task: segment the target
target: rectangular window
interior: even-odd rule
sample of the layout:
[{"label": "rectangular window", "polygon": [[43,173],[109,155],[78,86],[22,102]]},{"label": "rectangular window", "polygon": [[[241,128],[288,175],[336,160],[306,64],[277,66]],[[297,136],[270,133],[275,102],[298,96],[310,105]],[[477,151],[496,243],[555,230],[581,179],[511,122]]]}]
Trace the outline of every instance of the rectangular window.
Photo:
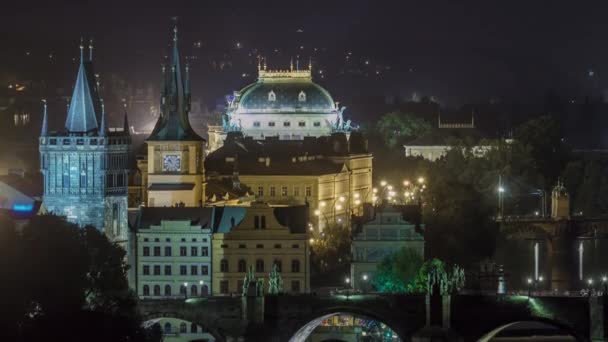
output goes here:
[{"label": "rectangular window", "polygon": [[209,255],[209,251],[208,247],[202,247],[202,256],[207,256]]},{"label": "rectangular window", "polygon": [[192,246],[191,249],[191,256],[198,256],[198,247]]},{"label": "rectangular window", "polygon": [[187,266],[185,265],[180,265],[180,275],[187,275]]},{"label": "rectangular window", "polygon": [[301,120],[298,124],[299,127],[305,127],[306,125],[306,123],[302,121]]},{"label": "rectangular window", "polygon": [[260,127],[260,122],[259,121],[255,121],[254,123],[253,121],[253,127]]},{"label": "rectangular window", "polygon": [[161,269],[160,265],[154,265],[154,275],[161,275]]},{"label": "rectangular window", "polygon": [[298,244],[294,244],[293,243],[292,248],[297,249],[299,248],[299,245]]},{"label": "rectangular window", "polygon": [[261,218],[261,229],[265,229],[266,227],[266,222],[265,215],[262,215]]},{"label": "rectangular window", "polygon": [[221,248],[228,248],[228,245],[227,244],[223,244],[222,243]]},{"label": "rectangular window", "polygon": [[70,187],[70,179],[69,174],[63,174],[63,187]]},{"label": "rectangular window", "polygon": [[264,196],[264,188],[261,186],[260,186],[256,189],[258,189],[257,191],[257,195],[260,196]]},{"label": "rectangular window", "polygon": [[264,247],[263,244],[258,244],[257,243],[256,248],[261,249],[265,248]]},{"label": "rectangular window", "polygon": [[259,216],[255,215],[254,218],[254,229],[258,229],[260,228],[259,225]]},{"label": "rectangular window", "polygon": [[288,121],[286,121],[283,123],[284,127],[290,127],[290,122]]},{"label": "rectangular window", "polygon": [[293,196],[295,197],[299,197],[300,195],[299,187],[297,186],[295,186],[293,192]]},{"label": "rectangular window", "polygon": [[144,247],[143,248],[143,256],[150,256],[150,248],[146,246]]},{"label": "rectangular window", "polygon": [[97,139],[91,139],[90,141],[90,145],[97,145]]},{"label": "rectangular window", "polygon": [[166,246],[165,249],[165,256],[172,256],[172,250],[170,246]]},{"label": "rectangular window", "polygon": [[315,127],[320,127],[321,125],[321,123],[319,122],[314,122],[313,125]]},{"label": "rectangular window", "polygon": [[171,265],[165,265],[164,268],[164,274],[167,275],[171,275],[172,272]]},{"label": "rectangular window", "polygon": [[201,268],[201,274],[204,275],[208,275],[209,271],[209,269],[208,265],[202,265]]},{"label": "rectangular window", "polygon": [[295,293],[299,293],[300,291],[300,281],[298,280],[292,280],[291,285],[291,291]]},{"label": "rectangular window", "polygon": [[191,269],[190,267],[191,272],[190,275],[198,275],[198,267],[195,265],[191,265]]},{"label": "rectangular window", "polygon": [[143,275],[149,275],[150,273],[150,266],[148,265],[144,265],[143,268]]},{"label": "rectangular window", "polygon": [[275,244],[274,247],[278,249],[282,248],[281,244]]},{"label": "rectangular window", "polygon": [[276,190],[274,186],[271,186],[270,189],[270,195],[271,197],[275,197],[276,195]]},{"label": "rectangular window", "polygon": [[223,294],[228,294],[229,292],[229,281],[227,280],[221,280],[220,283],[220,293]]},{"label": "rectangular window", "polygon": [[310,197],[312,194],[311,188],[310,186],[306,186],[305,191],[305,195],[306,197]]},{"label": "rectangular window", "polygon": [[77,139],[76,142],[77,145],[84,145],[84,139]]},{"label": "rectangular window", "polygon": [[154,256],[161,256],[161,247],[159,246],[155,246],[154,249]]},{"label": "rectangular window", "polygon": [[246,245],[244,244],[239,244],[239,248],[241,249],[245,249],[246,247]]},{"label": "rectangular window", "polygon": [[274,127],[275,126],[275,122],[271,122],[273,121],[269,122],[268,123],[269,128],[270,127]]},{"label": "rectangular window", "polygon": [[286,186],[282,186],[281,189],[281,196],[287,196],[288,194],[288,187]]},{"label": "rectangular window", "polygon": [[187,247],[183,246],[181,246],[180,249],[180,256],[187,256]]}]

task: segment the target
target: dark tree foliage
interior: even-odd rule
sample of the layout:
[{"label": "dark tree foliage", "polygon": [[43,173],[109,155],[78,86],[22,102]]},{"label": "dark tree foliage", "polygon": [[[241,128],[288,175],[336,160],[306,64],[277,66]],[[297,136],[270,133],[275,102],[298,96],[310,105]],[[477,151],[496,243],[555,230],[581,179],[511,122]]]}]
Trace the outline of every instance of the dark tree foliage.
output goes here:
[{"label": "dark tree foliage", "polygon": [[135,311],[136,299],[129,290],[126,278],[127,266],[124,261],[125,253],[123,249],[112,243],[99,231],[92,227],[80,228],[54,215],[34,216],[22,229],[17,230],[11,220],[0,216],[0,259],[3,264],[0,270],[2,300],[6,306],[0,318],[2,334],[13,340],[141,341],[152,340],[154,336],[140,327],[140,320]]},{"label": "dark tree foliage", "polygon": [[377,132],[381,135],[386,146],[391,149],[401,149],[401,145],[407,140],[411,140],[420,136],[430,131],[432,126],[426,121],[413,115],[397,111],[384,114],[379,120],[376,126]]},{"label": "dark tree foliage", "polygon": [[329,222],[324,228],[322,233],[316,236],[315,241],[311,248],[313,253],[311,262],[316,269],[321,273],[333,270],[341,266],[349,263],[351,255],[350,253],[351,239],[350,227],[336,222]]}]

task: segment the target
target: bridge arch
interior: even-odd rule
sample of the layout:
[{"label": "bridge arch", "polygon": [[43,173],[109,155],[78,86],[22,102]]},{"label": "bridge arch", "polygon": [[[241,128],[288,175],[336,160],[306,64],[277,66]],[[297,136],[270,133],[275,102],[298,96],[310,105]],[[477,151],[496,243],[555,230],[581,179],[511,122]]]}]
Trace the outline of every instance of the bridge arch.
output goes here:
[{"label": "bridge arch", "polygon": [[178,336],[180,335],[185,336],[190,339],[203,339],[207,340],[211,337],[215,341],[222,341],[222,339],[213,331],[204,326],[199,322],[192,320],[185,316],[178,313],[165,313],[161,314],[152,314],[146,315],[145,320],[142,325],[146,328],[149,328],[156,324],[158,324],[163,336]]},{"label": "bridge arch", "polygon": [[311,334],[323,321],[337,315],[351,315],[357,317],[378,321],[384,324],[398,335],[402,341],[408,340],[411,335],[421,327],[419,323],[415,321],[411,322],[404,322],[401,316],[383,312],[376,312],[358,307],[343,306],[333,307],[318,311],[301,319],[293,325],[291,336],[288,342],[304,342]]},{"label": "bridge arch", "polygon": [[541,332],[548,334],[552,333],[557,335],[569,337],[576,341],[587,341],[587,339],[582,336],[570,326],[564,323],[554,320],[538,317],[540,318],[530,318],[523,320],[516,321],[504,324],[488,332],[477,341],[482,342],[492,342],[495,338],[502,337],[499,335],[506,333],[526,330],[530,331]]}]

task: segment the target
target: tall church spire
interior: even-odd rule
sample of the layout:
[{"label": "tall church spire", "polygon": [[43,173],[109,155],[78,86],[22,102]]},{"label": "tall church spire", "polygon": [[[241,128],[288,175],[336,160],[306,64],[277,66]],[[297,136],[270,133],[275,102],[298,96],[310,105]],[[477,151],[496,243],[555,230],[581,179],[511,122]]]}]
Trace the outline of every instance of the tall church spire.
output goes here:
[{"label": "tall church spire", "polygon": [[90,74],[87,69],[88,64],[90,68],[90,62],[84,62],[84,46],[81,40],[80,49],[80,61],[79,68],[65,124],[65,128],[69,134],[85,134],[97,130],[98,126],[93,91],[95,89],[94,80],[90,79]]},{"label": "tall church spire", "polygon": [[106,126],[105,107],[105,105],[103,99],[100,99],[101,111],[101,126],[99,130],[99,136],[106,136],[107,131]]},{"label": "tall church spire", "polygon": [[43,105],[43,119],[41,131],[40,137],[41,136],[43,137],[48,135],[48,129],[47,110],[47,103],[46,99],[42,99]]},{"label": "tall church spire", "polygon": [[188,115],[190,108],[190,104],[189,65],[185,69],[185,83],[182,73],[180,54],[178,46],[178,30],[176,24],[173,29],[173,33],[171,51],[169,58],[169,71],[163,64],[163,83],[161,87],[161,113],[159,118],[152,133],[148,139],[150,141],[169,140],[178,141],[182,140],[187,141],[198,141],[203,139],[194,132],[190,125]]},{"label": "tall church spire", "polygon": [[123,132],[125,135],[130,134],[129,123],[128,121],[127,106],[126,102],[123,101],[124,114],[123,131]]}]

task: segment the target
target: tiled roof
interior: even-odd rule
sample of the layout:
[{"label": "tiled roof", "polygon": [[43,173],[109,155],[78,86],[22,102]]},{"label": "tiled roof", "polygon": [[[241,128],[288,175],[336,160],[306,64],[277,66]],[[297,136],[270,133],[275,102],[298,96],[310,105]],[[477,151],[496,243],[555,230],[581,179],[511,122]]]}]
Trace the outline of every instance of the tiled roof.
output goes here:
[{"label": "tiled roof", "polygon": [[213,226],[214,212],[214,208],[210,207],[141,207],[136,222],[136,228],[143,229],[148,229],[152,225],[160,225],[162,220],[171,221],[190,220],[192,224],[200,225],[204,228],[211,229]]}]

